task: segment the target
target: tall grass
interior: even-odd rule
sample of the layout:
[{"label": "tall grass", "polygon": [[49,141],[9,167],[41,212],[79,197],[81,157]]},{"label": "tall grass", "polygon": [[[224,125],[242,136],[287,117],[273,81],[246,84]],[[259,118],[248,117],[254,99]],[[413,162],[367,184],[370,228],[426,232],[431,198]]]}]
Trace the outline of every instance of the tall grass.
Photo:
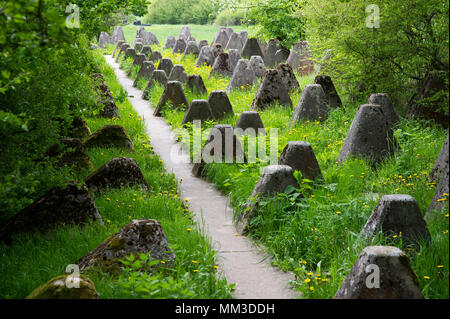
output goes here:
[{"label": "tall grass", "polygon": [[[110,190],[94,195],[95,202],[105,221],[105,226],[90,224],[83,227],[67,226],[56,229],[46,234],[22,234],[17,236],[11,246],[0,245],[0,271],[2,278],[0,285],[0,298],[24,298],[34,289],[53,277],[64,273],[67,265],[74,263],[133,219],[155,219],[160,222],[176,257],[174,267],[155,272],[151,278],[139,277],[139,271],[132,271],[137,277],[137,284],[131,287],[116,277],[100,273],[89,274],[101,298],[231,298],[232,286],[228,285],[215,264],[215,253],[208,238],[203,234],[199,225],[193,222],[188,203],[180,200],[178,193],[178,183],[172,174],[166,174],[162,161],[154,154],[142,120],[133,109],[130,102],[126,99],[121,102],[117,102],[122,119],[106,119],[97,117],[85,118],[92,132],[107,124],[119,124],[125,127],[135,147],[135,152],[120,150],[113,148],[92,148],[87,151],[96,169],[114,157],[124,156],[134,158],[139,165],[150,187],[150,191],[127,187],[116,190]],[[118,96],[122,88],[115,77],[113,70],[108,66],[99,52],[93,54],[113,95]],[[88,172],[75,175],[79,181],[84,180]],[[147,291],[143,294],[141,287],[146,287]]]}]

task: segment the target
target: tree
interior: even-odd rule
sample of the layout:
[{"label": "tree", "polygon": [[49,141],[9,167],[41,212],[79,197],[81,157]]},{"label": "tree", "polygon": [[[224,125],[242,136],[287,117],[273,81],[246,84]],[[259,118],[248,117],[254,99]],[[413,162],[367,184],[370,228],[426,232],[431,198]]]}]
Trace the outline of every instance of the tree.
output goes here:
[{"label": "tree", "polygon": [[[341,89],[356,101],[364,101],[370,93],[379,92],[389,93],[399,105],[406,106],[407,102],[420,88],[422,82],[429,74],[438,71],[446,73],[447,84],[446,97],[435,107],[437,111],[448,112],[449,33],[449,2],[444,0],[348,0],[344,1],[336,0],[304,0],[300,14],[306,18],[306,36],[315,57],[318,63],[326,51],[332,57],[327,64],[333,67],[323,70],[336,79]],[[379,13],[379,28],[376,22]]]}]

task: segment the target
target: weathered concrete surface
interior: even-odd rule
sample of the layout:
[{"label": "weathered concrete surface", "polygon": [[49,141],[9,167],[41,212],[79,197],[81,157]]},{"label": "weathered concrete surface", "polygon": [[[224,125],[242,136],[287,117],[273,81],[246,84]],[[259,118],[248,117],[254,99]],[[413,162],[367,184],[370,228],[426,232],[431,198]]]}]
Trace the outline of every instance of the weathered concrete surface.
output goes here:
[{"label": "weathered concrete surface", "polygon": [[368,238],[375,236],[378,231],[382,231],[385,236],[390,236],[394,235],[401,236],[403,240],[411,243],[421,239],[429,240],[431,237],[426,224],[423,218],[417,201],[409,195],[395,194],[393,195],[384,195],[380,200],[369,218],[362,231],[363,235]]},{"label": "weathered concrete surface", "polygon": [[279,165],[287,165],[291,167],[295,170],[299,170],[302,174],[302,178],[313,180],[317,179],[322,177],[321,171],[318,162],[311,146],[308,142],[302,141],[290,141],[283,150],[278,162]]},{"label": "weathered concrete surface", "polygon": [[243,236],[236,236],[237,232],[232,220],[233,211],[230,207],[228,198],[220,194],[213,185],[201,179],[193,177],[191,173],[192,164],[176,163],[171,158],[172,148],[178,150],[183,158],[187,160],[188,156],[179,145],[174,142],[174,136],[169,126],[164,119],[152,116],[152,107],[144,100],[140,98],[141,92],[137,89],[132,87],[132,80],[127,78],[125,73],[120,69],[110,56],[106,56],[107,62],[114,68],[119,81],[129,94],[129,99],[135,109],[145,120],[147,131],[155,151],[166,164],[167,172],[173,172],[177,178],[183,178],[180,188],[181,198],[190,200],[190,208],[195,214],[195,220],[199,222],[204,219],[204,232],[211,237],[213,246],[217,253],[219,266],[229,283],[236,283],[234,298],[246,299],[250,298],[261,299],[276,299],[299,298],[300,294],[289,288],[289,281],[294,279],[293,275],[270,266],[270,259],[261,247],[256,246]]},{"label": "weathered concrete surface", "polygon": [[[419,287],[418,279],[411,268],[406,254],[396,247],[384,246],[369,246],[362,251],[346,279],[342,284],[333,299],[422,299],[424,298]],[[367,276],[373,274],[374,268],[366,268],[369,266],[377,266],[379,270],[379,288],[369,288],[367,282],[372,283],[372,279]]]}]

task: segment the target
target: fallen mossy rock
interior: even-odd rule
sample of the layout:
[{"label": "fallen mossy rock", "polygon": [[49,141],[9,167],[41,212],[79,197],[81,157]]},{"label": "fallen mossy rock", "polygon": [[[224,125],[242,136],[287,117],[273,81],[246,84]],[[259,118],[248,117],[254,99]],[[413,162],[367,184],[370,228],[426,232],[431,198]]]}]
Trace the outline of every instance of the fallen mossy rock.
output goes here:
[{"label": "fallen mossy rock", "polygon": [[99,115],[106,118],[121,118],[119,113],[118,108],[115,103],[114,98],[107,85],[104,80],[102,73],[94,73],[93,76],[96,81],[96,89],[98,93],[98,100],[102,107],[100,110]]},{"label": "fallen mossy rock", "polygon": [[[94,284],[90,279],[82,275],[76,278],[72,275],[62,275],[54,278],[34,290],[25,299],[98,299],[99,297]],[[71,286],[76,285],[78,286]]]},{"label": "fallen mossy rock", "polygon": [[90,175],[87,178],[85,182],[88,188],[95,192],[98,192],[104,189],[111,189],[120,188],[126,186],[131,186],[129,187],[137,186],[143,189],[147,189],[149,188],[144,176],[135,159],[124,157],[120,157],[112,159]]},{"label": "fallen mossy rock", "polygon": [[148,219],[144,220],[133,220],[118,232],[110,237],[96,248],[80,259],[77,263],[80,267],[80,271],[88,271],[100,269],[109,273],[114,274],[120,271],[123,265],[119,260],[123,260],[131,254],[135,255],[151,253],[150,254],[152,260],[163,260],[165,264],[159,263],[151,267],[152,269],[163,265],[168,266],[172,265],[175,259],[175,255],[169,246],[168,240],[160,224],[157,220]]},{"label": "fallen mossy rock", "polygon": [[44,157],[54,158],[58,159],[56,163],[58,167],[66,165],[69,166],[73,166],[78,169],[93,169],[94,167],[80,139],[76,138],[61,138],[58,143],[56,143],[49,147],[45,152]]},{"label": "fallen mossy rock", "polygon": [[134,150],[134,146],[125,130],[123,126],[117,125],[105,125],[94,133],[83,143],[86,148],[95,147],[115,147],[125,149]]},{"label": "fallen mossy rock", "polygon": [[10,243],[13,235],[23,233],[37,232],[42,233],[55,229],[57,226],[73,224],[78,225],[82,225],[92,221],[96,221],[103,224],[103,220],[93,200],[85,186],[79,186],[73,183],[69,183],[66,187],[54,187],[33,203],[22,210],[0,226],[0,242]]}]

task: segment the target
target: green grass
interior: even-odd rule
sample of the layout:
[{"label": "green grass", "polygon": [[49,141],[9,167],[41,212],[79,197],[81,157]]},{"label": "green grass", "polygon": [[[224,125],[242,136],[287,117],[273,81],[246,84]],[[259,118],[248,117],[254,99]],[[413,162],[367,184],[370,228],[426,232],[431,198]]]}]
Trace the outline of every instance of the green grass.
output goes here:
[{"label": "green grass", "polygon": [[[34,289],[52,278],[65,272],[67,265],[75,262],[133,219],[155,219],[160,222],[177,258],[173,267],[157,271],[150,277],[146,277],[136,270],[129,270],[119,278],[99,273],[89,275],[93,281],[101,298],[230,298],[232,289],[215,266],[215,253],[211,248],[210,240],[202,233],[200,225],[194,223],[187,203],[181,201],[178,195],[178,184],[173,175],[165,173],[163,162],[153,152],[142,121],[126,98],[123,102],[117,102],[122,119],[105,119],[96,117],[86,118],[92,133],[106,124],[119,124],[124,126],[135,146],[135,152],[124,151],[113,148],[95,148],[87,150],[96,169],[111,159],[118,156],[132,157],[137,161],[150,187],[148,192],[128,187],[103,192],[94,196],[95,202],[105,221],[105,226],[91,224],[84,227],[64,226],[44,235],[36,234],[22,234],[16,237],[11,246],[0,246],[0,271],[2,278],[0,285],[0,298],[24,298]],[[112,69],[107,65],[101,54],[97,52],[94,56],[113,95],[118,96],[121,89]],[[81,182],[89,172],[81,172],[71,176]],[[135,282],[131,285],[126,276],[135,276]]]},{"label": "green grass", "polygon": [[[359,233],[382,195],[387,194],[409,194],[417,200],[421,209],[425,214],[435,191],[435,185],[429,183],[427,179],[447,134],[445,130],[422,121],[402,118],[393,130],[401,148],[396,154],[373,169],[365,161],[353,159],[341,164],[337,164],[337,158],[358,107],[367,101],[360,101],[356,104],[347,100],[346,96],[342,96],[344,108],[331,111],[328,119],[323,122],[302,122],[291,129],[288,124],[294,110],[274,106],[259,113],[267,129],[274,128],[279,129],[278,156],[288,141],[307,141],[312,145],[325,180],[312,186],[301,184],[301,192],[306,196],[302,200],[292,194],[284,194],[263,200],[258,215],[250,221],[250,237],[268,246],[275,264],[284,269],[293,271],[298,276],[294,286],[308,298],[332,298],[363,248],[368,245],[394,245],[404,250],[409,256],[411,265],[419,280],[421,289],[426,298],[449,298],[449,277],[448,208],[439,213],[437,220],[428,224],[432,239],[431,243],[420,243],[416,248],[402,244],[401,236],[385,238],[379,234],[369,243],[362,240]],[[251,193],[266,163],[258,162],[246,164],[207,164],[206,178],[215,184],[220,191],[230,197],[236,216],[240,214],[243,205]],[[195,68],[193,56],[182,60],[182,56],[163,49],[163,56],[171,58],[174,64],[183,64],[188,74],[200,74],[209,92],[226,89],[229,78],[209,78],[210,67]],[[220,123],[234,125],[240,113],[249,109],[259,83],[248,90],[233,90],[229,95],[235,114],[224,119]],[[174,129],[179,128],[185,110],[175,110],[167,106],[163,113],[166,120]],[[163,90],[161,86],[155,86],[149,93],[150,104],[157,105]],[[313,82],[314,76],[297,76],[301,89]],[[198,98],[206,99],[208,95],[198,96],[186,90],[188,102]],[[295,108],[302,94],[296,93],[290,96]],[[164,37],[167,33],[158,31],[154,25],[157,37]],[[210,28],[211,39],[216,29]],[[163,44],[154,48],[161,49]],[[140,83],[141,90],[145,83]]]},{"label": "green grass", "polygon": [[[162,46],[165,42],[168,35],[172,35],[177,38],[180,31],[182,27],[181,25],[154,25],[150,26],[145,26],[144,30],[153,32]],[[191,31],[191,35],[195,38],[197,42],[201,40],[207,40],[209,44],[213,41],[215,33],[219,30],[220,26],[208,25],[194,25],[188,24]],[[123,27],[124,35],[127,42],[130,43],[134,40],[136,36],[136,32],[139,26],[135,26],[130,24]],[[250,36],[253,29],[248,29],[242,26],[231,26],[235,32],[245,30],[249,31]]]}]

